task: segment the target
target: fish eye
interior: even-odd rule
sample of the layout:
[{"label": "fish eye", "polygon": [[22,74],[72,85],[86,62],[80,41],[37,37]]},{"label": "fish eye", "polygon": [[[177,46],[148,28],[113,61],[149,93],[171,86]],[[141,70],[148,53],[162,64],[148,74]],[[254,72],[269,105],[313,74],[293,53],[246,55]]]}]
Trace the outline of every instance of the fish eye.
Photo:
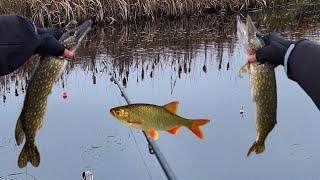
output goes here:
[{"label": "fish eye", "polygon": [[125,111],[122,109],[117,110],[115,111],[115,115],[121,117],[124,115]]},{"label": "fish eye", "polygon": [[127,117],[129,113],[123,109],[120,109],[116,110],[112,110],[112,112],[115,116],[120,117]]}]

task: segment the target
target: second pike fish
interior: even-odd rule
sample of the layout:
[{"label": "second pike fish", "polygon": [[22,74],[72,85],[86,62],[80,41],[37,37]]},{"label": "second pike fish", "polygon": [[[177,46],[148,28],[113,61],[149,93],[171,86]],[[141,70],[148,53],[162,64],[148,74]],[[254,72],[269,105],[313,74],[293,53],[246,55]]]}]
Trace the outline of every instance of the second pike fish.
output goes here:
[{"label": "second pike fish", "polygon": [[[254,63],[246,64],[241,68],[239,73],[245,72],[249,72],[250,76],[251,91],[251,95],[256,106],[256,125],[257,137],[248,151],[247,155],[248,157],[252,151],[258,154],[264,152],[265,148],[265,141],[268,135],[272,130],[276,124],[277,102],[276,80],[275,78],[274,65],[268,62],[262,63],[256,62]],[[265,45],[263,40],[257,36],[258,32],[252,21],[250,16],[247,16],[246,21],[246,25],[241,21],[239,15],[237,18],[237,25],[239,40],[249,53],[254,53]]]},{"label": "second pike fish", "polygon": [[176,113],[178,106],[178,102],[172,102],[163,106],[159,106],[150,104],[134,104],[112,108],[110,112],[113,116],[122,122],[126,124],[145,131],[155,140],[158,138],[158,131],[166,131],[172,134],[176,135],[178,132],[181,126],[184,126],[191,130],[195,135],[201,139],[204,138],[203,134],[199,127],[206,124],[210,121],[206,119],[200,119],[194,120],[186,119],[177,115]]},{"label": "second pike fish", "polygon": [[[40,162],[40,154],[35,143],[35,139],[37,131],[41,128],[47,104],[47,99],[55,82],[60,76],[67,64],[67,60],[65,58],[61,58],[49,56],[44,56],[40,58],[29,83],[27,87],[26,96],[25,96],[23,108],[19,117],[17,121],[15,132],[15,138],[18,145],[22,143],[25,137],[26,141],[25,144],[19,156],[18,161],[18,166],[21,168],[25,167],[29,161],[35,167],[39,166]],[[83,38],[91,28],[92,20],[88,20],[79,26],[74,28],[67,32],[62,35],[60,42],[67,48],[75,52]]]}]

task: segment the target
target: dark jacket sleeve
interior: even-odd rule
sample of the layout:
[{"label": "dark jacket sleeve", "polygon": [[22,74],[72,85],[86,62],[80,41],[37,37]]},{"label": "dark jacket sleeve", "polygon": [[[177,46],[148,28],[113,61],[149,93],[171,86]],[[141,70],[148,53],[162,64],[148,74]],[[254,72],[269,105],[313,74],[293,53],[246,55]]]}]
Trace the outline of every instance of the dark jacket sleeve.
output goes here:
[{"label": "dark jacket sleeve", "polygon": [[0,76],[8,74],[12,72],[23,64],[31,57],[35,50],[40,44],[40,40],[37,36],[36,31],[33,24],[28,20],[22,17],[15,15],[0,15]]},{"label": "dark jacket sleeve", "polygon": [[297,82],[305,91],[311,98],[320,111],[320,45],[319,43],[307,40],[305,40],[297,43],[295,47],[290,55],[288,62],[288,77],[293,80]]}]

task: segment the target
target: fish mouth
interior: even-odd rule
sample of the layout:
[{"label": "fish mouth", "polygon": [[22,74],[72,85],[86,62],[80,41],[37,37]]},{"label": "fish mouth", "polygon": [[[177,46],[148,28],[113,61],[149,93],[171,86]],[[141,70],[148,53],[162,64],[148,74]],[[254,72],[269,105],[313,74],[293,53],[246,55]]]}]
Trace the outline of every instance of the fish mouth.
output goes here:
[{"label": "fish mouth", "polygon": [[115,111],[116,113],[115,109],[111,108],[113,109],[110,109],[110,114],[115,117],[116,117],[115,114],[116,114]]},{"label": "fish mouth", "polygon": [[77,29],[75,31],[75,35],[77,39],[79,39],[80,42],[82,39],[88,32],[91,28],[93,22],[90,18],[89,20],[84,21],[82,24],[76,27]]},{"label": "fish mouth", "polygon": [[[64,42],[64,45],[67,46],[67,48],[72,49],[76,49],[77,47],[86,35],[90,30],[93,22],[90,18],[89,20],[84,21],[83,23],[78,26],[71,29],[67,32],[63,34],[59,41],[62,42]],[[70,37],[72,37],[72,38],[71,42],[69,42]],[[70,44],[70,46],[75,46],[73,47],[69,47],[68,48],[68,44]]]}]

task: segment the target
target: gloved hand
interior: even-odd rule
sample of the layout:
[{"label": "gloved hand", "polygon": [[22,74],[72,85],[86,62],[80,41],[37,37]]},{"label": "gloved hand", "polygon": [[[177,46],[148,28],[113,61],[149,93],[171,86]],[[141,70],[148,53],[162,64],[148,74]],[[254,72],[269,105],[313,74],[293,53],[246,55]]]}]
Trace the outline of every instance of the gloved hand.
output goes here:
[{"label": "gloved hand", "polygon": [[284,57],[288,48],[290,45],[291,44],[295,42],[284,39],[279,33],[272,32],[274,33],[271,33],[262,37],[262,38],[265,43],[265,47],[262,48],[257,51],[255,56],[258,62],[265,62],[267,61],[277,66],[281,64],[282,66],[284,63]]},{"label": "gloved hand", "polygon": [[38,36],[41,42],[39,46],[35,51],[35,53],[42,54],[46,54],[54,56],[60,56],[69,57],[69,58],[73,56],[73,53],[65,48],[58,40],[62,35],[63,33],[55,27],[51,27],[53,28],[37,28],[38,34]]}]

